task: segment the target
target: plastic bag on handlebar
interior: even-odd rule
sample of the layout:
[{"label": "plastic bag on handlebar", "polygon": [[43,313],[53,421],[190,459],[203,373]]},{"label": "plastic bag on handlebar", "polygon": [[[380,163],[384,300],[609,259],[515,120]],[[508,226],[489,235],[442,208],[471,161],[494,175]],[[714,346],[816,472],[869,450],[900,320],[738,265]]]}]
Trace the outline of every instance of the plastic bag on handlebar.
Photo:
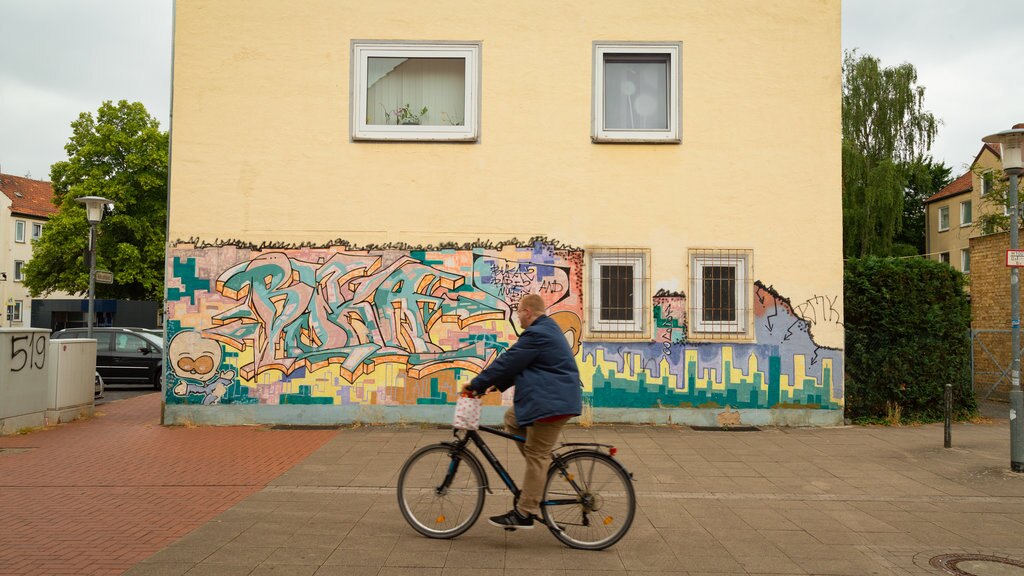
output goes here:
[{"label": "plastic bag on handlebar", "polygon": [[460,395],[457,400],[453,421],[453,428],[457,429],[472,430],[479,430],[482,399],[466,395]]}]

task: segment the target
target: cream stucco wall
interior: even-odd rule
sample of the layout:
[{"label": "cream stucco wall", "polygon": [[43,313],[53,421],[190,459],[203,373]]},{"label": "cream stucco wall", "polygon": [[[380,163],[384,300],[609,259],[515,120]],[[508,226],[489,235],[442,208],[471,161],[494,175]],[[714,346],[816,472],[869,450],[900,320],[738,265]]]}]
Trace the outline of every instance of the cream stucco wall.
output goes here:
[{"label": "cream stucco wall", "polygon": [[[960,194],[929,203],[926,208],[928,243],[928,257],[939,261],[942,253],[949,253],[951,266],[963,272],[961,251],[969,249],[969,239],[982,235],[980,220],[981,216],[1000,209],[987,201],[981,196],[982,186],[982,173],[989,170],[1000,173],[1002,167],[1001,160],[988,147],[983,147],[980,153],[970,167],[971,175],[971,189]],[[972,223],[961,224],[961,203],[971,201],[972,213]],[[945,207],[949,210],[949,230],[939,230],[939,211]]]},{"label": "cream stucco wall", "polygon": [[[840,182],[840,4],[838,0],[721,1],[657,0],[626,5],[620,2],[408,2],[177,0],[176,13],[169,241],[188,238],[323,243],[339,237],[357,244],[404,242],[415,244],[542,235],[575,246],[650,247],[654,288],[687,291],[687,249],[704,247],[752,249],[754,278],[773,285],[796,304],[823,295],[842,311],[842,248]],[[350,138],[350,42],[355,39],[480,41],[482,66],[481,138],[473,144],[352,142]],[[673,145],[597,144],[591,142],[592,43],[596,41],[682,41],[682,143]],[[843,346],[841,326],[822,322],[813,333],[819,345]]]}]

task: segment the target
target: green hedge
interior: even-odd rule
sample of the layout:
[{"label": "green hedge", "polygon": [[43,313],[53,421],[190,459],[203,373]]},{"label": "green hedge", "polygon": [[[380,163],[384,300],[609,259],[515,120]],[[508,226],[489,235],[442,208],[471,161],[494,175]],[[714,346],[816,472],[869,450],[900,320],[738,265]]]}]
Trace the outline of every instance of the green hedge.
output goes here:
[{"label": "green hedge", "polygon": [[952,383],[954,413],[959,419],[976,413],[976,404],[969,377],[970,311],[963,275],[948,265],[924,258],[863,258],[846,260],[844,276],[845,306],[845,404],[847,417],[860,422],[891,419],[897,406],[904,421],[934,421],[944,417],[944,384]]}]

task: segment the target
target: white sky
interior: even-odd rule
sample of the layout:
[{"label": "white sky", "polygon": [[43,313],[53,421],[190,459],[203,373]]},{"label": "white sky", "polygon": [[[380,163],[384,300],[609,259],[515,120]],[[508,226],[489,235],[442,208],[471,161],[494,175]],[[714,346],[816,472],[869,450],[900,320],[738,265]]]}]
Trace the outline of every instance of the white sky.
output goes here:
[{"label": "white sky", "polygon": [[[70,124],[81,112],[95,112],[103,100],[141,101],[166,130],[169,118],[172,0],[0,0],[0,170],[6,173],[49,180],[49,165],[65,158],[64,147],[70,134]],[[954,176],[963,172],[981,146],[980,138],[1024,120],[1024,0],[846,0],[843,4],[843,47],[878,56],[887,67],[908,61],[918,69],[920,84],[926,87],[925,106],[943,121],[932,154],[953,167]]]}]

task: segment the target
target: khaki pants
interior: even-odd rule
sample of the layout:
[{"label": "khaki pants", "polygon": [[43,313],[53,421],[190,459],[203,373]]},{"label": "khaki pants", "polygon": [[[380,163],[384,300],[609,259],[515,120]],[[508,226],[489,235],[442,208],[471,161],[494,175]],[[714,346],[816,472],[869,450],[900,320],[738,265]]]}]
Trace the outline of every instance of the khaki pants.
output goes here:
[{"label": "khaki pants", "polygon": [[526,443],[516,443],[525,460],[526,468],[517,507],[521,514],[541,515],[539,507],[546,481],[547,472],[551,459],[551,453],[560,435],[562,429],[571,416],[567,416],[551,422],[535,422],[524,429],[517,427],[514,408],[510,408],[505,412],[504,422],[506,430],[513,434],[526,437]]}]

